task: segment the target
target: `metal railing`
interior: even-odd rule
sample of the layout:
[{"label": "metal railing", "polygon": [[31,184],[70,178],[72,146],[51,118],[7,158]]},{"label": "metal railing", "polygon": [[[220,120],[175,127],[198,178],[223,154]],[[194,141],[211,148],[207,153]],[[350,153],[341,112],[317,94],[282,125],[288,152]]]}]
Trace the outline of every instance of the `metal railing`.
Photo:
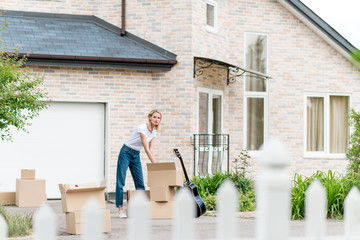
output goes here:
[{"label": "metal railing", "polygon": [[194,157],[195,175],[205,176],[217,172],[229,172],[229,134],[193,134]]}]

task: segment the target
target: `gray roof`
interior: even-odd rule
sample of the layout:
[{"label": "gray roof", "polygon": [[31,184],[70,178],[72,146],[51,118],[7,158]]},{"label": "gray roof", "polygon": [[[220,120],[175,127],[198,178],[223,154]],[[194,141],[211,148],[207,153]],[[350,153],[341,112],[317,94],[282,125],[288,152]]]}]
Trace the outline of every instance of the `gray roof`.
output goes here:
[{"label": "gray roof", "polygon": [[161,48],[145,40],[126,32],[125,36],[120,36],[121,29],[94,16],[84,15],[58,14],[13,11],[5,11],[0,20],[9,23],[8,27],[4,30],[0,32],[0,39],[2,39],[3,43],[8,45],[7,52],[19,45],[20,47],[19,53],[30,54],[28,62],[43,62],[56,64],[60,63],[64,64],[79,65],[90,63],[94,65],[117,66],[130,65],[127,67],[144,68],[155,68],[159,67],[168,70],[176,63],[176,55]]}]

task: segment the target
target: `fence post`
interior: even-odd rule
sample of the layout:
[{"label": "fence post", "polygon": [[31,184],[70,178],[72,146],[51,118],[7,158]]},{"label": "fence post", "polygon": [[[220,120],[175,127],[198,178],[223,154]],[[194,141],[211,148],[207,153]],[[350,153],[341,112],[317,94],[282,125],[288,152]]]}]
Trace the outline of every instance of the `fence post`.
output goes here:
[{"label": "fence post", "polygon": [[128,210],[129,216],[129,231],[128,235],[130,240],[146,240],[150,239],[150,219],[149,221],[150,213],[149,202],[144,192],[139,191],[134,194],[129,202],[128,206],[129,212]]},{"label": "fence post", "polygon": [[217,239],[236,239],[237,237],[236,214],[238,211],[238,206],[239,196],[238,192],[235,188],[233,183],[229,180],[225,180],[221,185],[217,192],[217,204],[218,202],[217,208],[218,212],[217,223]]},{"label": "fence post", "polygon": [[326,220],[327,204],[326,190],[322,185],[319,180],[314,180],[311,184],[306,191],[305,211],[305,215],[306,237],[313,239],[322,239],[325,235]]},{"label": "fence post", "polygon": [[45,204],[38,209],[37,209],[34,215],[34,239],[37,240],[56,240],[57,230],[56,216],[54,212],[48,205]]},{"label": "fence post", "polygon": [[98,202],[95,198],[91,198],[86,204],[84,207],[84,211],[82,215],[83,229],[82,229],[83,234],[81,237],[82,240],[100,240],[104,239],[102,234],[104,230],[104,220],[103,211],[102,211],[99,203]]},{"label": "fence post", "polygon": [[190,240],[194,239],[194,226],[195,210],[195,203],[190,191],[187,187],[183,187],[176,193],[175,198],[174,214],[173,225],[173,240],[181,240],[185,239]]},{"label": "fence post", "polygon": [[7,240],[8,234],[8,227],[6,222],[2,215],[0,213],[0,240]]},{"label": "fence post", "polygon": [[359,229],[360,223],[360,195],[359,191],[355,185],[350,191],[345,199],[344,204],[344,220],[345,236],[348,237],[353,237],[357,239],[359,239],[360,235],[360,227]]},{"label": "fence post", "polygon": [[272,139],[269,143],[264,146],[261,154],[260,161],[264,167],[263,171],[259,177],[257,182],[257,211],[256,236],[258,240],[287,240],[289,233],[290,209],[290,183],[285,168],[288,165],[289,159],[287,150],[281,142]]}]

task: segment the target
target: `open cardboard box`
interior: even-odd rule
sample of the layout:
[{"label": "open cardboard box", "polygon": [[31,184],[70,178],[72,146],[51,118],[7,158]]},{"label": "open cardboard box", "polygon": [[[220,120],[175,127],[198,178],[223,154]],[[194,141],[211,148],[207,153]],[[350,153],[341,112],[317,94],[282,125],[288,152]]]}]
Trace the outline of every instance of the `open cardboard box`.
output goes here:
[{"label": "open cardboard box", "polygon": [[106,208],[105,195],[104,191],[106,187],[105,186],[105,181],[103,181],[98,185],[94,183],[75,184],[69,185],[71,184],[59,184],[59,188],[61,193],[62,204],[62,208],[63,212],[73,212],[82,211],[85,205],[86,205],[90,198],[94,198],[98,201],[100,208]]},{"label": "open cardboard box", "polygon": [[148,185],[149,187],[154,186],[161,186],[165,185],[172,186],[183,186],[184,180],[184,174],[182,170],[177,170],[175,162],[162,162],[160,163],[147,163],[148,177]]}]

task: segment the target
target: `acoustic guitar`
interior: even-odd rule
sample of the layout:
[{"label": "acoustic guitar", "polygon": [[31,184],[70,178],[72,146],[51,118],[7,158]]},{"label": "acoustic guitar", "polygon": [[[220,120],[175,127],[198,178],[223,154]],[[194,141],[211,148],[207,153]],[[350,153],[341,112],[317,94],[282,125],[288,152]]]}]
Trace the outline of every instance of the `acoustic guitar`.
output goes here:
[{"label": "acoustic guitar", "polygon": [[174,151],[176,155],[180,160],[182,166],[186,181],[184,183],[184,187],[185,187],[189,188],[195,201],[196,209],[196,217],[200,217],[202,215],[206,212],[206,208],[205,204],[199,195],[197,187],[195,183],[190,182],[181,156],[178,150],[179,149],[174,149]]}]

